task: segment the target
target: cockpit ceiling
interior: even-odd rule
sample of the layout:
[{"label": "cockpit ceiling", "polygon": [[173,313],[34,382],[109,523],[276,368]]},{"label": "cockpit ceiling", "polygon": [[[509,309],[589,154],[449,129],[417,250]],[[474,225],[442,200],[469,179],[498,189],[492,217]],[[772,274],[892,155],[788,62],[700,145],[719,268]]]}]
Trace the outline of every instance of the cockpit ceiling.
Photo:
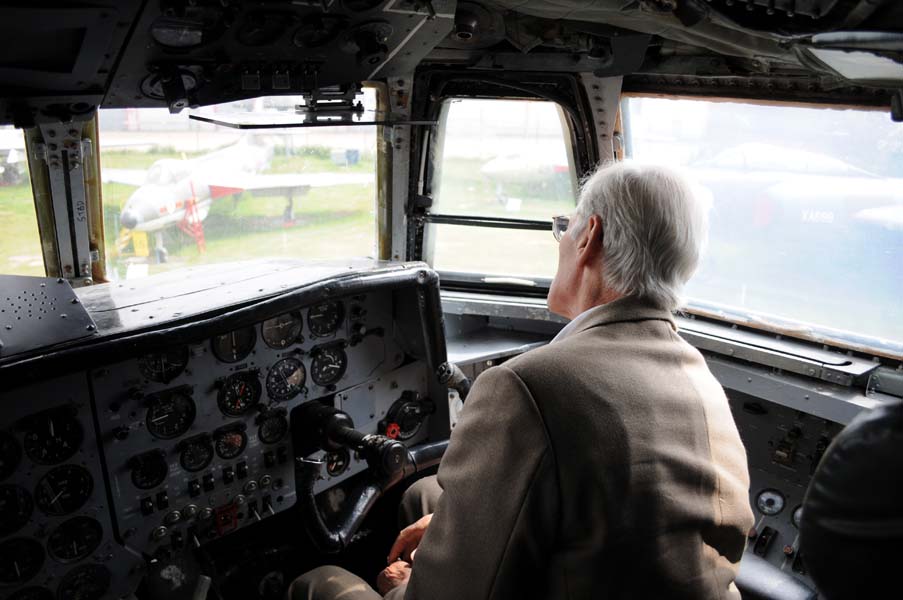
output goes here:
[{"label": "cockpit ceiling", "polygon": [[743,88],[753,95],[792,88],[884,105],[894,87],[903,86],[903,81],[851,81],[808,52],[815,35],[848,32],[882,33],[880,41],[831,39],[825,47],[860,50],[903,63],[903,4],[889,0],[328,0],[250,2],[237,0],[100,0],[96,1],[5,3],[0,10],[0,122],[21,124],[91,112],[95,106],[120,107],[167,106],[172,110],[264,95],[295,94],[319,87],[410,74],[419,64],[450,65],[460,68],[544,71],[592,71],[598,76],[629,75],[644,86],[710,85],[693,78],[718,78],[717,87],[729,79],[751,78],[757,83]]}]

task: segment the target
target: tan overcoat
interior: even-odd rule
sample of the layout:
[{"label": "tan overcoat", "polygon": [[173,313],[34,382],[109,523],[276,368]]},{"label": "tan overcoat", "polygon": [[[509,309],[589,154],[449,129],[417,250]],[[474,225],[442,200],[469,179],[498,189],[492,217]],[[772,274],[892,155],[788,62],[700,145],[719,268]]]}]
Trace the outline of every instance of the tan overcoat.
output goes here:
[{"label": "tan overcoat", "polygon": [[477,378],[438,473],[444,491],[427,532],[417,552],[410,583],[386,597],[410,600],[524,599],[740,599],[734,581],[753,517],[748,500],[749,479],[745,452],[725,396],[700,354],[679,336],[669,313],[635,299],[626,298],[590,310],[572,323],[564,337],[484,372]]}]

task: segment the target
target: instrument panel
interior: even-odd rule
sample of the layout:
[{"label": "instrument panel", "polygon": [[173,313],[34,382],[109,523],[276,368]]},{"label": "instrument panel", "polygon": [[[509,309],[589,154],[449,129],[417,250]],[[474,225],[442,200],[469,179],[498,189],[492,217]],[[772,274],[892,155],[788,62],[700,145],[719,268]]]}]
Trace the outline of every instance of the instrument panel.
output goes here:
[{"label": "instrument panel", "polygon": [[[4,423],[0,432],[0,592],[10,599],[93,600],[109,596],[125,595],[137,585],[134,569],[140,564],[140,559],[121,552],[115,539],[104,480],[100,449],[97,444],[86,376],[82,373],[55,378],[0,395],[4,413]],[[15,402],[13,397],[33,400],[29,402]]]},{"label": "instrument panel", "polygon": [[[291,434],[291,411],[305,402],[326,399],[349,411],[359,429],[376,433],[378,423],[403,394],[427,396],[427,370],[421,362],[403,366],[405,353],[395,341],[391,294],[364,294],[315,304],[185,345],[115,363],[89,373],[97,405],[99,429],[109,472],[116,531],[126,547],[144,555],[207,543],[291,508],[295,503],[294,459],[297,454]],[[319,489],[325,489],[366,467],[350,456],[324,457],[321,452],[314,457],[329,462]]]},{"label": "instrument panel", "polygon": [[[349,414],[362,433],[384,433],[412,445],[426,439],[431,394],[442,393],[425,345],[445,342],[424,327],[425,309],[439,315],[437,281],[426,271],[393,266],[352,273],[350,284],[321,265],[302,265],[250,275],[251,285],[240,279],[230,284],[243,299],[221,307],[193,299],[202,311],[179,328],[138,330],[118,314],[133,318],[134,297],[105,299],[103,294],[122,294],[122,286],[91,287],[100,326],[111,331],[111,342],[50,352],[19,372],[2,368],[2,374],[17,385],[0,390],[0,596],[6,600],[94,600],[131,597],[143,581],[166,581],[179,555],[292,509],[296,503],[295,459],[319,461],[322,475],[314,491],[339,494],[331,487],[367,469],[366,462],[350,452],[323,452],[300,425],[306,402],[330,403]],[[182,305],[187,295],[212,289],[196,280],[139,304]],[[297,269],[297,288],[260,298],[262,276],[284,291],[287,269]],[[139,297],[157,284],[150,282],[124,291]]]}]

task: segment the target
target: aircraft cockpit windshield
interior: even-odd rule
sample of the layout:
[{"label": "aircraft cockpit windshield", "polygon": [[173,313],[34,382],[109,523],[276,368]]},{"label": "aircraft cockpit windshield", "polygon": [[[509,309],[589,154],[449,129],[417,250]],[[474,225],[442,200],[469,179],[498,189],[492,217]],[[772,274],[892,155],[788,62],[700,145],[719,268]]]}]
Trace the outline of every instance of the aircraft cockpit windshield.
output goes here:
[{"label": "aircraft cockpit windshield", "polygon": [[672,165],[687,171],[711,204],[708,248],[698,271],[685,290],[690,310],[740,323],[894,355],[903,354],[903,279],[887,275],[899,271],[903,256],[903,131],[881,111],[810,106],[638,97],[628,97],[621,103],[627,131],[627,153],[635,159]]},{"label": "aircraft cockpit windshield", "polygon": [[[280,256],[311,258],[374,256],[376,243],[375,196],[376,127],[370,126],[340,126],[254,130],[239,130],[190,119],[188,113],[171,114],[166,109],[135,108],[99,110],[99,138],[108,279],[128,279],[193,265]],[[251,99],[203,108],[204,115],[293,115],[302,96]],[[375,109],[375,91],[367,87],[359,98],[365,109]]]}]

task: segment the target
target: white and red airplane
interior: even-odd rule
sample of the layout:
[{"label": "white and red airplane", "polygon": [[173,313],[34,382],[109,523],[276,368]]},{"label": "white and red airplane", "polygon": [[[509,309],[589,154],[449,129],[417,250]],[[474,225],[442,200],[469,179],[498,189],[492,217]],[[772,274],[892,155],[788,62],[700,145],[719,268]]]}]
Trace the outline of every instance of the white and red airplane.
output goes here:
[{"label": "white and red airplane", "polygon": [[158,255],[162,249],[162,230],[175,224],[191,236],[202,250],[204,246],[202,221],[206,218],[214,200],[249,191],[257,195],[281,195],[286,197],[287,203],[284,218],[289,222],[293,217],[293,202],[295,195],[302,195],[312,188],[354,184],[365,185],[374,182],[373,173],[260,174],[268,167],[273,154],[273,146],[254,136],[246,136],[229,146],[192,159],[162,159],[153,163],[149,169],[102,169],[102,181],[138,186],[125,203],[120,214],[120,224],[125,231],[156,232]]}]

